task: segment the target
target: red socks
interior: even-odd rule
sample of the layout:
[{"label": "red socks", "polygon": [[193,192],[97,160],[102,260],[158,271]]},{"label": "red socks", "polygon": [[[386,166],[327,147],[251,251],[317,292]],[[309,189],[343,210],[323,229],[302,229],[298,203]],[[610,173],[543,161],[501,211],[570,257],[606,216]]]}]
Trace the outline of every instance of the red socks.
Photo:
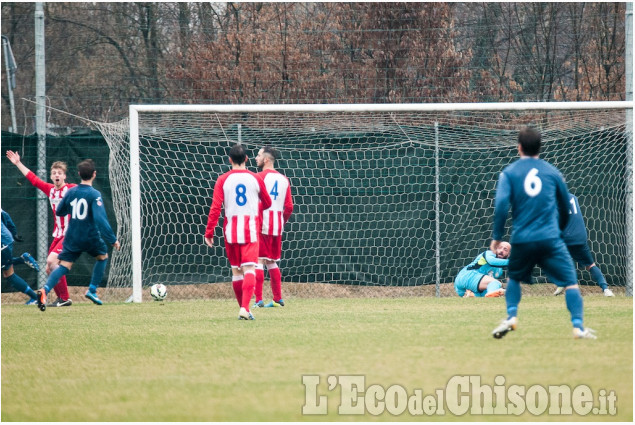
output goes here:
[{"label": "red socks", "polygon": [[69,299],[69,295],[66,276],[62,276],[59,280],[55,287],[53,288],[58,298],[64,301],[66,301]]},{"label": "red socks", "polygon": [[241,274],[240,276],[233,276],[232,281],[234,292],[239,306],[242,306],[243,291],[242,287],[244,278]]},{"label": "red socks", "polygon": [[277,264],[273,262],[273,264],[267,266],[270,280],[272,295],[274,301],[278,301],[282,299],[281,292],[281,272]]},{"label": "red socks", "polygon": [[242,285],[242,302],[241,307],[243,307],[248,311],[250,311],[249,306],[251,299],[254,294],[256,283],[256,276],[254,271],[247,271],[244,275],[244,279]]},{"label": "red socks", "polygon": [[256,282],[255,285],[255,301],[258,302],[263,300],[263,295],[264,273],[263,264],[259,264],[256,266],[255,273]]}]

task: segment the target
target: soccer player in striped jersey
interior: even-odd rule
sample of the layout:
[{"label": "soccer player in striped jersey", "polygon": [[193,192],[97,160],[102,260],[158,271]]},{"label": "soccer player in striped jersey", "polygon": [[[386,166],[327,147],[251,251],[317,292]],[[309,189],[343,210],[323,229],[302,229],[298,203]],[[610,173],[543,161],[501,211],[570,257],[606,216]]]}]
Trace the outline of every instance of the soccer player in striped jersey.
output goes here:
[{"label": "soccer player in striped jersey", "polygon": [[87,159],[77,164],[81,183],[68,191],[57,206],[56,214],[62,217],[70,214],[70,220],[68,224],[62,251],[58,257],[60,263],[58,268],[51,273],[44,287],[37,291],[37,302],[41,311],[45,311],[47,294],[56,285],[59,280],[69,272],[75,262],[84,251],[97,259],[93,267],[92,275],[88,290],[84,296],[99,306],[103,304],[96,292],[105,272],[108,258],[108,244],[119,250],[120,244],[108,221],[105,209],[100,192],[92,187],[93,182],[96,177],[95,165],[92,159]]},{"label": "soccer player in striped jersey", "polygon": [[583,301],[578,284],[575,266],[561,234],[569,219],[568,208],[570,195],[563,177],[559,170],[539,157],[541,142],[541,134],[537,129],[526,127],[518,133],[518,152],[521,158],[506,167],[499,176],[496,190],[493,235],[490,250],[496,251],[501,242],[510,205],[512,210],[513,228],[511,239],[512,250],[509,258],[508,273],[509,277],[506,290],[507,318],[491,332],[495,338],[501,338],[518,327],[518,306],[521,299],[520,281],[531,283],[531,273],[536,264],[540,266],[554,284],[560,287],[564,287],[566,304],[571,316],[574,338],[584,338],[595,339],[594,331],[583,326]]},{"label": "soccer player in striped jersey", "polygon": [[240,308],[239,313],[239,319],[255,320],[248,306],[254,293],[256,281],[255,267],[258,262],[259,230],[260,225],[259,218],[260,207],[265,210],[271,206],[271,201],[264,183],[260,177],[246,169],[247,155],[243,146],[239,144],[232,147],[229,152],[229,161],[232,167],[230,171],[219,176],[214,187],[213,198],[209,214],[204,238],[207,245],[213,248],[213,239],[214,233],[224,205],[225,217],[223,227],[223,231],[227,256],[231,267],[233,288]]},{"label": "soccer player in striped jersey", "polygon": [[488,250],[480,254],[468,265],[460,271],[455,280],[454,287],[457,294],[461,297],[501,297],[505,292],[499,279],[503,274],[503,267],[508,267],[511,245],[507,242],[501,242],[498,247],[496,252]]},{"label": "soccer player in striped jersey", "polygon": [[[64,236],[66,232],[69,220],[69,216],[60,217],[56,215],[56,209],[59,203],[68,190],[76,186],[76,184],[70,184],[66,183],[66,177],[67,167],[66,163],[59,161],[53,163],[50,170],[50,177],[53,184],[45,182],[39,178],[21,162],[20,154],[9,150],[6,153],[7,158],[16,166],[29,181],[34,186],[43,192],[49,199],[53,214],[54,219],[53,240],[49,248],[46,268],[46,272],[49,276],[58,266],[58,256],[61,252],[63,247]],[[58,307],[69,306],[73,303],[69,296],[66,278],[63,276],[58,285],[55,286],[55,292],[57,296],[57,300],[48,305],[51,307]]]},{"label": "soccer player in striped jersey", "polygon": [[[282,236],[283,228],[293,211],[293,203],[290,182],[285,176],[275,170],[275,162],[279,155],[278,151],[271,147],[262,147],[256,157],[256,164],[262,171],[258,174],[264,182],[272,201],[271,207],[262,211],[262,226],[259,244],[259,251],[258,264],[256,268],[256,286],[255,290],[256,302],[253,307],[271,307],[284,306],[281,290],[281,272],[277,263],[281,257]],[[265,306],[263,300],[264,269],[266,265],[269,275],[273,301]]]},{"label": "soccer player in striped jersey", "polygon": [[30,299],[25,303],[28,305],[36,302],[36,293],[20,276],[16,274],[13,267],[14,263],[13,252],[13,248],[14,238],[17,234],[17,230],[10,217],[5,211],[2,211],[1,230],[1,264],[2,276],[5,278],[19,291],[29,295]]},{"label": "soccer player in striped jersey", "polygon": [[[601,288],[605,296],[610,297],[614,296],[613,292],[609,289],[605,278],[598,266],[596,265],[591,251],[587,242],[588,235],[577,197],[572,194],[569,203],[569,221],[563,233],[563,237],[569,251],[574,261],[586,269],[591,275],[593,279]],[[557,287],[553,295],[559,295],[565,290],[561,287]]]}]

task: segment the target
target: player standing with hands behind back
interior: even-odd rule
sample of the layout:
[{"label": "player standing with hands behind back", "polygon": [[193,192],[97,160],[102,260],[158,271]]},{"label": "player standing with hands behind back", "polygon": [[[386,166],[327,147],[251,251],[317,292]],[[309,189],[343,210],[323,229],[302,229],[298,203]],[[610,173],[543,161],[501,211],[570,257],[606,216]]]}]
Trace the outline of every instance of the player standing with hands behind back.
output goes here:
[{"label": "player standing with hands behind back", "polygon": [[539,157],[541,142],[540,131],[526,126],[518,135],[518,151],[520,159],[506,167],[499,176],[496,193],[493,238],[489,249],[495,252],[501,242],[510,204],[512,209],[513,229],[510,241],[512,248],[509,260],[506,299],[508,317],[496,328],[492,331],[494,338],[501,338],[517,327],[518,306],[521,299],[520,281],[531,283],[531,274],[536,263],[542,268],[553,283],[560,287],[564,287],[566,304],[571,316],[574,338],[584,338],[595,339],[594,331],[583,326],[583,301],[577,281],[577,276],[572,259],[561,235],[569,218],[568,208],[570,196],[567,186],[559,170]]},{"label": "player standing with hands behind back", "polygon": [[239,313],[239,319],[255,320],[248,307],[254,292],[256,282],[255,267],[258,262],[259,244],[259,220],[260,202],[263,210],[271,207],[271,200],[267,192],[264,182],[254,173],[246,169],[247,155],[242,145],[236,144],[229,150],[229,161],[232,166],[230,171],[221,175],[215,183],[212,204],[209,212],[205,236],[205,242],[208,246],[213,247],[214,230],[218,222],[223,204],[225,215],[223,230],[227,256],[231,267],[233,288],[240,308]]},{"label": "player standing with hands behind back", "polygon": [[92,187],[93,182],[96,177],[95,165],[92,159],[86,159],[78,164],[78,170],[81,181],[79,185],[69,190],[57,206],[56,216],[64,216],[70,213],[70,219],[64,240],[63,249],[58,258],[60,262],[59,267],[51,273],[44,287],[37,291],[38,299],[38,306],[41,311],[45,311],[47,294],[54,288],[60,278],[68,273],[82,252],[87,252],[97,260],[93,268],[90,284],[85,296],[97,305],[102,305],[102,301],[98,297],[96,292],[105,272],[108,256],[108,248],[105,242],[119,250],[120,244],[108,221],[100,192]]},{"label": "player standing with hands behind back", "polygon": [[[259,263],[256,267],[256,287],[255,291],[256,301],[254,307],[271,307],[284,306],[281,291],[281,273],[277,263],[281,258],[282,233],[284,225],[288,220],[293,210],[293,204],[289,179],[274,169],[275,161],[279,155],[277,150],[266,146],[261,149],[256,157],[256,164],[263,171],[257,174],[263,179],[267,190],[272,200],[272,206],[268,209],[264,209],[262,213],[262,226],[259,244]],[[273,300],[265,306],[262,297],[264,278],[264,266],[266,266],[269,274]]]}]

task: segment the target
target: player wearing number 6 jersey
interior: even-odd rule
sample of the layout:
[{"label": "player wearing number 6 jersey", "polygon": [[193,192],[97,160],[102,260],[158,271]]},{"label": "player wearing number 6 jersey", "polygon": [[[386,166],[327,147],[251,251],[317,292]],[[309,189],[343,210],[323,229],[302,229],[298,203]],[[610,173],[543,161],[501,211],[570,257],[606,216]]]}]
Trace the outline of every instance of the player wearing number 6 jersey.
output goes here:
[{"label": "player wearing number 6 jersey", "polygon": [[509,260],[506,299],[508,318],[492,331],[494,338],[501,338],[508,332],[516,329],[518,307],[521,297],[520,281],[531,283],[531,273],[536,264],[540,266],[554,284],[565,289],[566,305],[570,312],[575,338],[595,338],[592,330],[583,326],[583,300],[577,282],[577,276],[572,259],[561,235],[569,218],[568,207],[570,194],[561,174],[554,166],[539,158],[541,143],[541,136],[538,130],[528,127],[520,131],[518,138],[518,151],[521,158],[505,168],[499,176],[495,200],[495,208],[493,238],[490,249],[495,252],[501,242],[510,204],[512,209],[513,229],[510,240],[512,248]]},{"label": "player wearing number 6 jersey", "polygon": [[[278,151],[270,147],[263,147],[259,152],[256,158],[256,164],[263,171],[258,174],[263,180],[272,201],[271,207],[262,211],[262,228],[259,245],[259,263],[256,267],[256,287],[255,292],[256,300],[255,307],[267,307],[284,306],[281,291],[281,273],[277,263],[281,257],[281,251],[283,227],[290,217],[293,210],[293,204],[289,179],[274,169],[275,161],[279,156]],[[264,267],[266,266],[269,274],[273,301],[265,306],[263,300]]]},{"label": "player wearing number 6 jersey", "polygon": [[250,311],[249,306],[256,285],[255,268],[258,261],[259,233],[259,209],[261,204],[263,209],[269,208],[272,203],[262,179],[252,172],[246,169],[247,155],[242,145],[237,144],[230,149],[229,160],[232,166],[232,170],[220,176],[216,182],[214,188],[212,204],[209,212],[205,236],[205,242],[208,246],[213,247],[214,230],[220,217],[221,211],[224,204],[225,218],[223,228],[227,256],[232,269],[233,288],[240,308],[238,319],[253,320],[254,318]]},{"label": "player wearing number 6 jersey", "polygon": [[58,216],[70,215],[70,219],[65,237],[63,249],[58,257],[60,264],[58,268],[50,274],[46,284],[43,288],[37,291],[38,299],[38,307],[44,312],[46,308],[46,297],[49,291],[53,288],[60,278],[68,273],[82,252],[87,252],[97,260],[94,266],[88,292],[84,295],[98,306],[103,303],[98,297],[96,291],[103,277],[107,265],[108,253],[107,243],[116,249],[120,249],[120,244],[108,221],[100,192],[93,188],[92,184],[96,176],[95,166],[91,158],[78,163],[78,169],[81,180],[81,184],[68,191],[57,207],[56,212]]}]

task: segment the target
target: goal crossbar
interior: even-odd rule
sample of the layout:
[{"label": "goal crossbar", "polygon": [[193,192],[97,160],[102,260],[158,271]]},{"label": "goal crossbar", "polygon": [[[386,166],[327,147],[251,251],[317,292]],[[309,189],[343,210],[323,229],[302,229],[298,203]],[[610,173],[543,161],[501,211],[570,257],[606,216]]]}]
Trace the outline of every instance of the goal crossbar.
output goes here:
[{"label": "goal crossbar", "polygon": [[634,101],[589,101],[585,102],[507,102],[477,103],[423,103],[401,104],[260,104],[238,105],[220,104],[198,105],[130,105],[131,116],[133,111],[140,112],[221,112],[226,113],[259,112],[350,112],[431,112],[472,111],[524,111],[609,109],[624,109],[633,108]]}]

